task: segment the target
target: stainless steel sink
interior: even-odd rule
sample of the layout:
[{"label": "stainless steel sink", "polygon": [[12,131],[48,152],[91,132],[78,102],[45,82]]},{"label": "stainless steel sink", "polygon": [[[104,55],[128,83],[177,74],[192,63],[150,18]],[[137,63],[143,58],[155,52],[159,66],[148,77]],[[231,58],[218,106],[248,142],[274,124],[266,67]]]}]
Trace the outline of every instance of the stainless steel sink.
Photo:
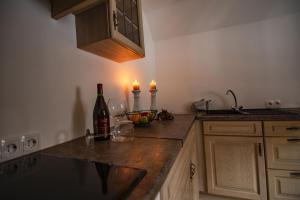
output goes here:
[{"label": "stainless steel sink", "polygon": [[208,110],[207,112],[206,110],[206,115],[238,115],[243,114],[235,110]]},{"label": "stainless steel sink", "polygon": [[276,109],[245,109],[238,111],[240,110],[227,109],[229,110],[212,110],[206,111],[206,115],[297,115],[297,113],[293,113],[288,111]]},{"label": "stainless steel sink", "polygon": [[246,109],[244,110],[252,115],[297,115],[297,113],[290,112],[285,110],[273,109]]}]

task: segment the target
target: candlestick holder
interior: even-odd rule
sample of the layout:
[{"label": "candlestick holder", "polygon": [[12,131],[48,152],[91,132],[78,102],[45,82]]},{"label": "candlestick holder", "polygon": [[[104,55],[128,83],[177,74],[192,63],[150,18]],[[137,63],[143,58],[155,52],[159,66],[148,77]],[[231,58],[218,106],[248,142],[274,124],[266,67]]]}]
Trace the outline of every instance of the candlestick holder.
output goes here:
[{"label": "candlestick holder", "polygon": [[133,95],[134,95],[133,110],[134,111],[139,111],[140,109],[140,102],[139,104],[140,96],[140,92],[142,91],[138,90],[132,90]]},{"label": "candlestick holder", "polygon": [[150,110],[157,110],[156,101],[156,94],[158,90],[156,89],[150,89],[149,91],[151,94],[151,101]]}]

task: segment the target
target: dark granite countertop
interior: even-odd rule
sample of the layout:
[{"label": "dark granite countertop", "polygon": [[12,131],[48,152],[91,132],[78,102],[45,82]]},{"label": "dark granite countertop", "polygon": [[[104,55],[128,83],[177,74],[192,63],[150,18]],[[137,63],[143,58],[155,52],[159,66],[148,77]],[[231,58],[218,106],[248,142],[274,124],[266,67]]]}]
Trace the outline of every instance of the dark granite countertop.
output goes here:
[{"label": "dark granite countertop", "polygon": [[164,122],[160,121],[154,122],[149,128],[137,128],[135,132],[136,138],[132,141],[119,143],[108,141],[97,142],[92,146],[87,147],[84,138],[75,139],[69,142],[52,147],[43,151],[44,154],[62,157],[67,157],[92,160],[104,163],[111,163],[117,165],[142,169],[147,170],[147,174],[132,192],[129,197],[130,200],[143,199],[154,199],[164,182],[181,148],[195,117],[192,115],[176,115],[174,121],[170,121]]},{"label": "dark granite countertop", "polygon": [[250,121],[275,121],[296,120],[300,120],[300,108],[291,108],[289,109],[282,109],[283,111],[287,111],[291,113],[292,114],[287,114],[281,115],[283,114],[277,115],[255,115],[251,114],[247,115],[240,115],[234,114],[230,115],[230,114],[223,115],[217,114],[219,115],[208,114],[210,115],[204,114],[198,114],[196,118],[203,121]]},{"label": "dark granite countertop", "polygon": [[172,139],[185,140],[188,132],[191,127],[193,122],[195,118],[195,116],[190,114],[184,114],[180,115],[175,115],[175,119],[170,121],[153,121],[150,127],[146,128],[136,128],[135,131],[135,137],[140,137],[168,139]]}]

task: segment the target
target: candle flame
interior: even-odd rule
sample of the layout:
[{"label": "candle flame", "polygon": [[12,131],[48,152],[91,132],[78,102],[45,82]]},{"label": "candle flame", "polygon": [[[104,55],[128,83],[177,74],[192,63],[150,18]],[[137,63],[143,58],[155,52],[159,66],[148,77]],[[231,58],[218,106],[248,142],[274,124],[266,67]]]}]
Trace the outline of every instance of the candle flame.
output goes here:
[{"label": "candle flame", "polygon": [[139,90],[140,89],[140,85],[138,81],[136,80],[134,80],[133,84],[132,82],[133,90]]},{"label": "candle flame", "polygon": [[150,90],[156,90],[156,83],[153,79],[150,84]]},{"label": "candle flame", "polygon": [[138,85],[139,84],[137,80],[134,80],[133,85]]}]

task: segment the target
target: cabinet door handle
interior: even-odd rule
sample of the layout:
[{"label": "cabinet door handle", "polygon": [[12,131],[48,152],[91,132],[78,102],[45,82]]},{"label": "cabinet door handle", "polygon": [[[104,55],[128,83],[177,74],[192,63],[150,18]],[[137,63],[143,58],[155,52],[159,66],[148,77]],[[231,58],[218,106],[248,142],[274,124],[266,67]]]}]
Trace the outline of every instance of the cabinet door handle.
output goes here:
[{"label": "cabinet door handle", "polygon": [[113,11],[113,19],[114,27],[115,31],[118,26],[119,25],[118,22],[116,11]]},{"label": "cabinet door handle", "polygon": [[287,139],[287,142],[299,142],[300,140],[300,138],[291,138]]},{"label": "cabinet door handle", "polygon": [[262,144],[260,143],[258,143],[258,154],[261,158],[262,154]]},{"label": "cabinet door handle", "polygon": [[295,131],[300,130],[300,127],[295,127],[297,126],[293,127],[287,127],[286,130],[289,131]]},{"label": "cabinet door handle", "polygon": [[300,177],[300,172],[292,172],[291,171],[290,176],[295,177]]},{"label": "cabinet door handle", "polygon": [[170,187],[168,185],[167,189],[167,193],[168,197],[169,200],[171,198]]},{"label": "cabinet door handle", "polygon": [[190,162],[190,179],[193,179],[193,177],[196,172],[196,165],[194,163]]}]

